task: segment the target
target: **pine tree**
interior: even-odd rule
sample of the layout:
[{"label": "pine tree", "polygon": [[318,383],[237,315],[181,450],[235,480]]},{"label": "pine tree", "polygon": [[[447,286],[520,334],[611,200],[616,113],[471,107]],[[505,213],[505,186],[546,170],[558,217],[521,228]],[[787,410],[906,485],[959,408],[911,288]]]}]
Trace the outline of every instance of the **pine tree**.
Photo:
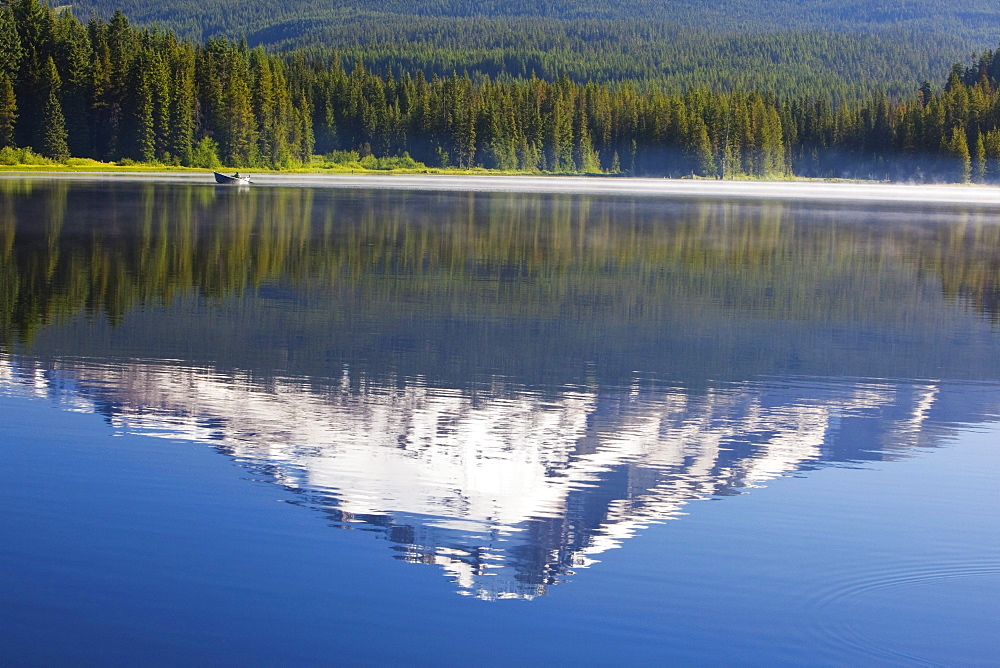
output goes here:
[{"label": "pine tree", "polygon": [[88,94],[91,144],[94,158],[105,160],[112,157],[113,149],[117,142],[118,125],[117,110],[111,92],[111,62],[107,26],[95,18],[87,24],[91,45],[91,64],[90,69],[91,77]]},{"label": "pine tree", "polygon": [[576,168],[573,158],[574,141],[573,128],[574,110],[567,90],[569,83],[566,79],[559,82],[550,89],[551,97],[551,102],[548,113],[545,142],[546,146],[546,155],[549,171],[558,172],[573,172]]},{"label": "pine tree", "polygon": [[87,99],[92,79],[91,68],[92,59],[90,38],[87,29],[75,18],[69,10],[64,10],[57,21],[55,34],[57,62],[57,68],[62,74],[62,85],[60,93],[60,100],[66,120],[66,126],[70,151],[74,156],[87,156],[92,154],[92,139],[89,124]]},{"label": "pine tree", "polygon": [[170,95],[169,124],[167,149],[178,163],[185,165],[191,165],[195,125],[194,117],[196,101],[194,82],[194,52],[184,45],[175,53],[171,68],[173,73],[173,89]]},{"label": "pine tree", "polygon": [[703,176],[714,174],[715,168],[711,144],[705,122],[700,116],[694,116],[688,124],[688,135],[686,143],[691,173]]},{"label": "pine tree", "polygon": [[12,9],[7,5],[0,5],[0,73],[10,76],[15,76],[18,70],[18,66],[24,52],[22,48],[21,41]]},{"label": "pine tree", "polygon": [[782,139],[782,126],[778,111],[773,107],[764,108],[759,130],[760,134],[760,148],[762,155],[760,176],[771,176],[783,174],[786,169],[784,160],[785,150]]},{"label": "pine tree", "polygon": [[225,114],[222,123],[221,144],[223,162],[230,165],[245,166],[256,164],[258,155],[257,138],[257,124],[252,105],[251,91],[247,81],[248,71],[245,56],[235,50],[229,52],[230,64],[223,98]]},{"label": "pine tree", "polygon": [[286,129],[278,125],[278,113],[272,68],[262,48],[257,48],[250,52],[250,69],[252,104],[257,123],[258,153],[265,162],[273,166],[280,162],[278,155],[281,150],[282,136]]},{"label": "pine tree", "polygon": [[298,159],[301,164],[309,164],[315,144],[315,137],[313,129],[311,109],[304,95],[301,95],[299,101],[297,110],[299,121],[299,136],[296,144],[298,148]]},{"label": "pine tree", "polygon": [[152,163],[156,158],[154,103],[152,87],[152,55],[144,49],[132,60],[132,68],[124,112],[123,143],[121,157]]},{"label": "pine tree", "polygon": [[984,139],[984,147],[986,159],[986,179],[991,182],[997,182],[1000,178],[1000,129],[993,129],[986,133]]},{"label": "pine tree", "polygon": [[952,130],[951,136],[943,143],[944,152],[950,165],[946,169],[951,179],[963,183],[969,182],[971,173],[971,158],[965,131],[961,128],[957,127]]},{"label": "pine tree", "polygon": [[227,55],[228,44],[223,40],[209,39],[204,46],[197,49],[195,60],[195,88],[199,111],[199,118],[196,124],[195,138],[199,140],[205,137],[211,137],[218,144],[224,131],[226,108],[221,74]]},{"label": "pine tree", "polygon": [[983,183],[986,178],[986,151],[984,139],[982,133],[977,133],[972,165],[972,180],[977,183]]},{"label": "pine tree", "polygon": [[41,154],[59,162],[64,162],[70,157],[65,120],[59,98],[60,79],[53,60],[51,56],[47,61],[42,81],[45,98],[42,114],[42,123],[39,136],[41,142],[40,149]]},{"label": "pine tree", "polygon": [[599,157],[594,150],[587,117],[584,99],[581,95],[578,99],[573,125],[574,140],[573,159],[576,171],[587,173],[597,173],[601,171]]},{"label": "pine tree", "polygon": [[152,49],[148,75],[152,107],[153,145],[154,143],[153,159],[159,159],[165,156],[169,151],[171,136],[171,74],[168,70],[168,59],[169,49],[161,47]]},{"label": "pine tree", "polygon": [[48,103],[48,89],[44,80],[47,71],[46,62],[53,54],[53,19],[51,11],[34,0],[18,0],[11,6],[19,32],[23,54],[19,61],[18,73],[14,83],[21,117],[16,129],[18,144],[22,146],[39,146],[42,142],[43,110]]},{"label": "pine tree", "polygon": [[18,115],[16,98],[10,76],[5,72],[0,77],[0,148],[15,146],[15,126]]},{"label": "pine tree", "polygon": [[107,28],[107,43],[109,51],[111,95],[118,100],[123,100],[127,93],[127,88],[131,79],[131,66],[134,59],[139,53],[137,36],[123,13],[118,9],[112,17]]}]

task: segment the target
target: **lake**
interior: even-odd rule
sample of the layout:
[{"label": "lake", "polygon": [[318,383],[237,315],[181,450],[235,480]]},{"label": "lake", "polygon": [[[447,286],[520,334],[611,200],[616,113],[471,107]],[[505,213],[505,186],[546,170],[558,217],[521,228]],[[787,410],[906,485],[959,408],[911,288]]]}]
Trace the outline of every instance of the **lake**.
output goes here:
[{"label": "lake", "polygon": [[10,178],[0,179],[0,656],[5,665],[212,664],[620,665],[625,664],[996,665],[1000,644],[1000,206],[946,202],[825,200],[645,193],[517,192],[275,182],[244,189],[180,179]]}]

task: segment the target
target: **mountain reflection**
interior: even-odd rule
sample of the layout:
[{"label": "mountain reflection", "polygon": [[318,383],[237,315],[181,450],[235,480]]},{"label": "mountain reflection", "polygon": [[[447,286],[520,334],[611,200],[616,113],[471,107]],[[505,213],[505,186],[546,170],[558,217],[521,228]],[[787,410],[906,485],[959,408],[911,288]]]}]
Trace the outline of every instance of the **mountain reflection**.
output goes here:
[{"label": "mountain reflection", "polygon": [[830,462],[891,458],[911,448],[935,446],[957,420],[980,419],[996,411],[996,387],[806,379],[769,379],[695,392],[640,383],[616,392],[586,386],[542,393],[499,386],[477,394],[428,386],[419,378],[387,386],[351,378],[349,371],[323,391],[295,379],[279,379],[262,388],[247,375],[230,376],[211,370],[154,361],[110,364],[65,360],[42,364],[6,359],[0,361],[0,379],[9,391],[50,397],[76,410],[103,413],[119,431],[207,443],[255,471],[258,476],[299,494],[300,503],[323,511],[335,526],[383,531],[403,561],[440,565],[462,593],[488,599],[538,596],[575,569],[587,566],[649,524],[678,518],[691,501],[734,494],[780,476]]},{"label": "mountain reflection", "polygon": [[262,188],[247,191],[167,184],[103,184],[0,180],[0,391],[49,397],[71,409],[101,413],[120,431],[208,443],[343,527],[382,532],[401,560],[440,565],[463,593],[483,598],[533,597],[650,524],[677,518],[695,500],[727,496],[818,465],[888,458],[941,443],[954,424],[996,418],[1000,372],[996,325],[1000,275],[1000,228],[987,211],[935,208],[928,211],[640,198]]}]

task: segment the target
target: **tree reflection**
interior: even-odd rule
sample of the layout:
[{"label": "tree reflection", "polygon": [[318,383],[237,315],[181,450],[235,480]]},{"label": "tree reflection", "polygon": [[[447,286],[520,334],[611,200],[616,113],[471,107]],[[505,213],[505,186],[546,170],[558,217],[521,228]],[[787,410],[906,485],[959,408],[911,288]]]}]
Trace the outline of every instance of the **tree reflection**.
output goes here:
[{"label": "tree reflection", "polygon": [[[338,314],[348,310],[352,321],[383,319],[397,349],[422,345],[430,366],[462,364],[460,356],[435,360],[427,342],[450,337],[449,346],[482,334],[481,323],[524,333],[529,369],[569,346],[578,359],[610,361],[645,342],[662,344],[665,333],[678,332],[678,358],[693,334],[716,338],[720,349],[737,345],[739,323],[750,319],[805,323],[840,322],[863,326],[923,326],[957,317],[941,303],[961,304],[997,321],[1000,272],[1000,229],[987,211],[818,207],[780,202],[706,201],[548,195],[319,190],[312,188],[258,188],[243,192],[199,186],[148,183],[99,185],[4,180],[0,182],[2,277],[0,281],[0,341],[30,344],[42,327],[78,314],[99,315],[116,325],[141,309],[171,304],[182,295],[217,301],[252,296],[281,285],[311,304],[297,316],[303,330],[349,326]],[[488,349],[477,350],[473,358],[500,370]],[[425,318],[430,303],[438,317]],[[502,358],[514,351],[496,348]]]}]

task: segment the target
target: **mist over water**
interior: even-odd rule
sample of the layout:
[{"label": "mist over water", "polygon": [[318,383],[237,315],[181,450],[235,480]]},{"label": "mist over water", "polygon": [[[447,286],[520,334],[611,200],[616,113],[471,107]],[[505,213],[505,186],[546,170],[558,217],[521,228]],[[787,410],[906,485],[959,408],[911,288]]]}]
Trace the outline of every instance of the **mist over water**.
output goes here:
[{"label": "mist over water", "polygon": [[[335,646],[354,660],[447,657],[491,661],[585,657],[596,643],[641,659],[852,660],[958,662],[990,657],[995,614],[981,605],[970,623],[965,584],[996,592],[1000,533],[986,509],[998,460],[981,435],[998,433],[1000,221],[994,208],[950,203],[837,202],[523,192],[477,192],[264,186],[242,190],[187,183],[0,180],[0,398],[6,417],[8,522],[31,538],[0,553],[8,567],[1,589],[30,611],[10,624],[36,638],[51,606],[69,619],[94,605],[92,582],[107,581],[105,539],[121,554],[146,555],[158,535],[169,535],[175,560],[135,557],[99,596],[104,610],[84,636],[105,638],[142,590],[149,620],[117,658],[139,658],[161,643],[177,656],[205,656],[196,612],[233,613],[258,633],[255,658],[274,661],[274,648],[293,641],[304,660],[316,660],[333,640],[264,615],[265,605],[302,604],[316,627],[367,628]],[[276,566],[223,576],[227,594],[204,597],[194,561],[251,536],[240,557]],[[912,587],[930,587],[966,638],[961,647],[904,629],[922,605]],[[491,654],[426,625],[513,632],[530,621],[538,625],[524,648]],[[68,643],[64,655],[35,654],[11,634],[0,639],[13,657],[71,658],[88,649],[84,639]],[[176,510],[158,521],[93,508],[143,506],[154,498]],[[403,655],[365,642],[377,633],[418,634]],[[503,607],[465,607],[508,597],[533,601],[528,615]],[[69,593],[54,603],[32,589],[34,581],[60,582]],[[726,643],[716,635],[749,610],[766,629],[745,621]],[[593,630],[597,618],[599,633],[540,635],[557,623]],[[173,594],[148,595],[149,580],[174,581]],[[58,494],[31,491],[44,470]],[[98,482],[124,466],[128,484]],[[71,526],[93,526],[98,533],[83,541]],[[422,621],[401,621],[423,599]],[[90,414],[102,425],[63,427]],[[264,497],[282,500],[281,511],[257,506]],[[165,624],[176,604],[191,612]],[[869,482],[887,494],[872,500]]]}]

